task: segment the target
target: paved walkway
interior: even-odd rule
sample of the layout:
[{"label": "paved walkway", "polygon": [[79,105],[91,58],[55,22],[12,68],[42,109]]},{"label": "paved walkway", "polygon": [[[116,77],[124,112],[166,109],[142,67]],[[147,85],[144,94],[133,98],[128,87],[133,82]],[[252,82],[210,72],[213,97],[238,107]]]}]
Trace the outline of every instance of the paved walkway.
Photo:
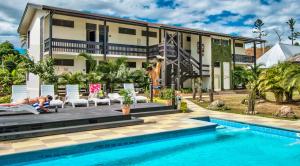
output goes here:
[{"label": "paved walkway", "polygon": [[42,149],[76,144],[90,142],[99,140],[103,140],[139,135],[167,131],[179,129],[183,129],[203,126],[207,125],[207,123],[191,119],[189,119],[195,117],[208,116],[225,119],[234,120],[244,122],[268,125],[276,127],[287,128],[296,130],[300,130],[300,121],[291,121],[260,117],[248,115],[243,115],[213,111],[206,110],[191,102],[187,101],[189,109],[194,111],[190,113],[182,113],[147,117],[143,118],[146,123],[141,125],[121,127],[117,128],[95,130],[73,133],[41,137],[32,138],[19,140],[7,141],[0,142],[0,155],[28,151],[37,150]]}]

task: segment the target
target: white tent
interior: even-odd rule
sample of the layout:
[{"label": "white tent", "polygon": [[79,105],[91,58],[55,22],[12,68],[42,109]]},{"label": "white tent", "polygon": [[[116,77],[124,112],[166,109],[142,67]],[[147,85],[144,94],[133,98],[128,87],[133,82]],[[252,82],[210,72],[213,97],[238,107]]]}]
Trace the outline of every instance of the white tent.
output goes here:
[{"label": "white tent", "polygon": [[280,62],[286,61],[289,59],[290,59],[300,53],[300,46],[295,46],[286,44],[278,43],[277,43],[269,50],[259,58],[257,60],[257,64],[261,64],[265,65],[262,67],[268,68]]}]

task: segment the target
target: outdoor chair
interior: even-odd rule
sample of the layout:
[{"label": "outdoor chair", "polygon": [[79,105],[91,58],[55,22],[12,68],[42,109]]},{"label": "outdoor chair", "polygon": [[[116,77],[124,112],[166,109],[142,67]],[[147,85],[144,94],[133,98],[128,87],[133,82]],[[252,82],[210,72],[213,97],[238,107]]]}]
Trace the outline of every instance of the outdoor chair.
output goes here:
[{"label": "outdoor chair", "polygon": [[84,99],[81,99],[79,93],[79,86],[77,85],[66,85],[66,98],[65,102],[67,103],[71,103],[73,108],[75,108],[75,106],[80,104],[81,105],[83,104],[87,106],[88,107],[89,105],[88,100]]},{"label": "outdoor chair", "polygon": [[27,85],[12,85],[12,90],[11,103],[15,103],[22,100],[30,98],[29,97],[29,95],[27,89]]},{"label": "outdoor chair", "polygon": [[123,97],[119,95],[121,94],[115,93],[108,93],[108,96],[111,102],[112,101],[119,102],[122,106],[123,104]]},{"label": "outdoor chair", "polygon": [[0,110],[4,111],[15,112],[25,111],[30,112],[34,114],[40,114],[33,106],[26,104],[0,104]]},{"label": "outdoor chair", "polygon": [[106,104],[111,105],[110,100],[109,98],[104,98],[102,99],[97,97],[97,96],[101,89],[101,84],[90,84],[89,87],[89,94],[88,101],[90,101],[94,102],[95,106],[95,108],[98,104],[99,103],[108,103]]},{"label": "outdoor chair", "polygon": [[53,97],[53,100],[50,101],[50,106],[52,107],[56,107],[61,106],[59,107],[64,108],[64,102],[58,99],[54,99],[56,98],[55,96],[54,89],[54,85],[41,85],[41,96],[45,96],[49,95]]},{"label": "outdoor chair", "polygon": [[139,102],[148,102],[147,97],[143,96],[137,96],[137,94],[136,96],[137,92],[135,92],[134,85],[133,83],[124,83],[123,86],[124,84],[124,89],[129,90],[131,93],[133,100],[133,101],[135,104]]}]

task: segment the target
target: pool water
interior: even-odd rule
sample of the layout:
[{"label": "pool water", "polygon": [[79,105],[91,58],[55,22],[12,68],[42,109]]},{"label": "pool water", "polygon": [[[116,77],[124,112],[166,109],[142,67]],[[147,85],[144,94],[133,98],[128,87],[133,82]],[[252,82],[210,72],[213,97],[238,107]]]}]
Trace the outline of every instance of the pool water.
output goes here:
[{"label": "pool water", "polygon": [[143,166],[170,165],[175,166],[180,165],[225,166],[258,166],[262,165],[267,166],[295,166],[300,165],[300,139],[286,137],[254,131],[247,128],[242,128],[224,127],[216,130],[171,138],[161,140],[151,141],[141,143],[85,152],[83,148],[81,153],[49,158],[16,164],[17,165],[46,166],[66,165],[99,166],[106,166],[104,165],[117,166],[136,165]]}]

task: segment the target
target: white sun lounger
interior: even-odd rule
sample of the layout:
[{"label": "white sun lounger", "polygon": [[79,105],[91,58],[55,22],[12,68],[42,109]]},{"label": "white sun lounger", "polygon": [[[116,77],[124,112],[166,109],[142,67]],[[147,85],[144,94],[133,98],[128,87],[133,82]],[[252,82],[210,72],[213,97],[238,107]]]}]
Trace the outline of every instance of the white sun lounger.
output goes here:
[{"label": "white sun lounger", "polygon": [[41,85],[41,96],[45,96],[49,95],[53,97],[53,100],[50,101],[50,106],[61,106],[59,107],[64,108],[64,102],[58,99],[55,99],[54,86],[55,85]]},{"label": "white sun lounger", "polygon": [[14,112],[26,111],[30,112],[34,114],[40,114],[33,106],[25,104],[0,104],[0,110]]},{"label": "white sun lounger", "polygon": [[124,84],[124,89],[129,90],[131,93],[133,100],[135,104],[138,102],[148,102],[147,97],[143,96],[137,96],[134,88],[134,84],[132,83],[124,83],[123,86]]},{"label": "white sun lounger", "polygon": [[27,86],[25,85],[12,85],[12,91],[11,102],[14,103],[15,103],[22,100],[29,98],[28,92],[27,90]]},{"label": "white sun lounger", "polygon": [[120,103],[122,106],[123,104],[123,100],[122,96],[121,96],[117,93],[108,93],[108,98],[109,96],[110,101],[116,101]]},{"label": "white sun lounger", "polygon": [[66,85],[66,98],[65,102],[67,103],[71,103],[74,109],[76,105],[80,104],[84,104],[88,107],[89,105],[88,100],[84,99],[80,99],[79,90],[79,86],[77,85]]},{"label": "white sun lounger", "polygon": [[[93,93],[91,91],[91,86],[90,88],[90,92],[89,94],[88,101],[92,101],[95,105],[96,107],[98,104],[99,103],[105,103],[109,105],[111,105],[110,99],[109,98],[105,98],[101,99],[97,97],[97,95],[101,89],[101,85],[99,84],[95,84],[93,85],[98,85],[99,87],[99,89]],[[92,85],[91,83],[90,86]]]}]

